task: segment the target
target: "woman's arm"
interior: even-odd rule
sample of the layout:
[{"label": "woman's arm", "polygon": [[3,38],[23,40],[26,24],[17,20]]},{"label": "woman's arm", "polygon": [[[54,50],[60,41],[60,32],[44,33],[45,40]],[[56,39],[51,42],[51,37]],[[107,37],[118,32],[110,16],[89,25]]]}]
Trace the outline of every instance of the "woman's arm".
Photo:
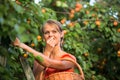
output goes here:
[{"label": "woman's arm", "polygon": [[[55,68],[60,69],[67,69],[73,67],[74,65],[72,62],[68,61],[62,61],[50,59],[50,58],[35,50],[28,46],[23,43],[22,44],[21,42],[20,47],[33,54],[35,58],[35,60],[36,58],[38,62],[44,66],[47,67]],[[45,54],[45,53],[44,52],[44,54]]]},{"label": "woman's arm", "polygon": [[[14,44],[16,46],[17,46],[33,54],[33,55],[38,62],[45,67],[49,67],[59,69],[67,69],[73,67],[74,65],[72,62],[68,61],[62,61],[50,59],[50,58],[42,54],[42,53],[35,50],[25,44],[20,42],[18,38],[14,41],[13,45]],[[47,51],[43,54],[48,53],[50,52],[48,51],[47,53]]]},{"label": "woman's arm", "polygon": [[41,65],[35,60],[34,59],[33,70],[34,75],[36,75],[43,71],[44,70],[44,66]]},{"label": "woman's arm", "polygon": [[33,55],[37,61],[41,64],[46,67],[48,67],[50,62],[48,61],[50,61],[48,57],[44,55],[40,52],[39,52],[32,48],[23,43],[21,43],[17,46],[19,47],[33,54]]},{"label": "woman's arm", "polygon": [[33,73],[36,79],[38,76],[40,76],[41,72],[44,70],[44,66],[40,65],[35,59],[33,67]]}]

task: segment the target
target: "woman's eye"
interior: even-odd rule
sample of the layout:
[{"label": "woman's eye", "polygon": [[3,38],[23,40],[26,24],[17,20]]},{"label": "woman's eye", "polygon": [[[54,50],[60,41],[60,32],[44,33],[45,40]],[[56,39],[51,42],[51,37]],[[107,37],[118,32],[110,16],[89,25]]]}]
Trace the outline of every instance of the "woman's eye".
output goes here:
[{"label": "woman's eye", "polygon": [[45,32],[44,33],[44,34],[48,34],[50,32],[47,31]]},{"label": "woman's eye", "polygon": [[45,32],[44,33],[44,34],[48,34],[53,33],[53,34],[57,33],[57,31],[53,31],[49,32],[51,31],[47,31]]},{"label": "woman's eye", "polygon": [[53,31],[53,33],[56,33],[58,31]]}]

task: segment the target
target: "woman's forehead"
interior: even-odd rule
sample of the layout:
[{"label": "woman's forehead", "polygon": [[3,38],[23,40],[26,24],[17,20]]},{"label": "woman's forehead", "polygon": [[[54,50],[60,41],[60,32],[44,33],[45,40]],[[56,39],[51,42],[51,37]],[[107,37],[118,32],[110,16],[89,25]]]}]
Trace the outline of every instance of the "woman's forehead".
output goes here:
[{"label": "woman's forehead", "polygon": [[52,23],[50,24],[51,23],[46,23],[44,26],[44,30],[50,28],[59,30],[59,29],[58,25]]}]

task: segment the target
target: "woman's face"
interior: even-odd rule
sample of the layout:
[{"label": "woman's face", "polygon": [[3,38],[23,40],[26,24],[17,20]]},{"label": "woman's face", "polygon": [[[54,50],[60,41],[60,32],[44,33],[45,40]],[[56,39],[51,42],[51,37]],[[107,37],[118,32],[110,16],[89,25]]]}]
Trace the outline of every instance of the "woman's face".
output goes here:
[{"label": "woman's face", "polygon": [[55,24],[45,24],[44,28],[43,29],[43,35],[46,42],[49,40],[53,40],[53,41],[55,45],[59,45],[61,40],[62,34],[62,32],[60,32],[59,27]]}]

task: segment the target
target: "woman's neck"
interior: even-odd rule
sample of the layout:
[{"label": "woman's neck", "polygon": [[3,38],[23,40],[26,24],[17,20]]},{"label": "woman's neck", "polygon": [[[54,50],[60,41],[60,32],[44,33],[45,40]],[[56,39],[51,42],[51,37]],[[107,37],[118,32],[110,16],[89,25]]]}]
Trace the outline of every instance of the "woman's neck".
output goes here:
[{"label": "woman's neck", "polygon": [[57,54],[61,52],[62,50],[60,46],[55,46],[52,52],[53,53]]},{"label": "woman's neck", "polygon": [[53,58],[60,57],[60,56],[62,53],[63,52],[61,48],[57,46],[53,49],[53,50],[50,56]]}]

